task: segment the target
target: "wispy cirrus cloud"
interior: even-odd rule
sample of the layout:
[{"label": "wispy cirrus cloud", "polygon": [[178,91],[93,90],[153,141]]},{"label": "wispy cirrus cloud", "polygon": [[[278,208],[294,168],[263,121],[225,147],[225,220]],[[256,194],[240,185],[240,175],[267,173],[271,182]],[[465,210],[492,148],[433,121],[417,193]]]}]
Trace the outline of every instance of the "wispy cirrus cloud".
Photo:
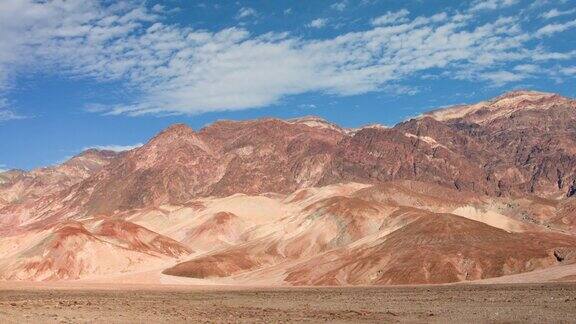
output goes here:
[{"label": "wispy cirrus cloud", "polygon": [[375,26],[388,25],[398,23],[404,23],[410,20],[406,17],[409,15],[409,11],[405,9],[403,9],[396,12],[390,12],[390,11],[383,15],[378,17],[371,20],[371,24]]},{"label": "wispy cirrus cloud", "polygon": [[518,73],[507,71],[494,71],[492,72],[488,72],[481,74],[480,78],[484,80],[490,81],[493,86],[499,86],[507,83],[524,80],[528,75],[524,73]]},{"label": "wispy cirrus cloud", "polygon": [[238,18],[236,19],[241,19],[253,16],[257,16],[257,12],[255,9],[248,7],[241,7],[236,17]]},{"label": "wispy cirrus cloud", "polygon": [[340,11],[344,11],[346,8],[348,3],[346,2],[348,1],[342,1],[334,3],[330,6],[330,7],[335,10]]},{"label": "wispy cirrus cloud", "polygon": [[[332,38],[304,38],[281,32],[254,34],[245,28],[231,27],[213,31],[199,30],[163,22],[161,8],[147,8],[139,2],[105,3],[94,0],[45,1],[19,0],[6,0],[0,3],[0,79],[8,83],[18,74],[37,71],[92,79],[98,82],[119,81],[136,94],[129,101],[112,104],[93,103],[86,106],[95,113],[136,115],[149,114],[195,114],[212,111],[236,110],[273,105],[286,96],[315,92],[338,96],[345,96],[400,88],[411,91],[404,81],[431,72],[452,79],[474,81],[496,86],[544,75],[546,69],[537,68],[549,62],[566,60],[576,57],[575,51],[553,52],[539,42],[547,37],[573,27],[573,22],[534,27],[525,25],[520,17],[485,16],[481,23],[475,17],[485,11],[515,5],[517,1],[507,0],[476,1],[465,13],[458,11],[441,12],[428,16],[413,16],[405,9],[372,18],[372,25],[362,30],[342,33]],[[245,18],[257,14],[243,7],[236,17]],[[312,27],[324,27],[327,21],[317,21]],[[519,65],[534,65],[529,72],[526,67],[515,69]]]},{"label": "wispy cirrus cloud", "polygon": [[326,18],[318,18],[313,20],[305,26],[313,28],[322,28],[326,26],[328,21]]},{"label": "wispy cirrus cloud", "polygon": [[511,6],[518,3],[520,1],[518,0],[477,0],[475,1],[474,1],[470,9],[470,11],[474,12],[475,11],[490,10],[494,10],[503,8]]},{"label": "wispy cirrus cloud", "polygon": [[572,20],[564,23],[559,23],[549,24],[544,26],[539,29],[535,32],[536,37],[545,37],[550,36],[556,33],[564,32],[565,31],[576,27],[576,20]]},{"label": "wispy cirrus cloud", "polygon": [[564,67],[560,69],[560,73],[564,75],[572,76],[576,76],[576,66],[571,66],[567,67]]},{"label": "wispy cirrus cloud", "polygon": [[0,122],[12,120],[22,119],[27,118],[13,111],[10,106],[7,99],[5,98],[0,98]]},{"label": "wispy cirrus cloud", "polygon": [[16,112],[9,110],[1,110],[0,108],[0,122],[6,121],[13,120],[25,119],[26,117],[23,116],[16,113]]},{"label": "wispy cirrus cloud", "polygon": [[542,14],[541,17],[545,19],[551,19],[562,16],[569,15],[576,13],[576,9],[561,11],[555,8],[552,9]]}]

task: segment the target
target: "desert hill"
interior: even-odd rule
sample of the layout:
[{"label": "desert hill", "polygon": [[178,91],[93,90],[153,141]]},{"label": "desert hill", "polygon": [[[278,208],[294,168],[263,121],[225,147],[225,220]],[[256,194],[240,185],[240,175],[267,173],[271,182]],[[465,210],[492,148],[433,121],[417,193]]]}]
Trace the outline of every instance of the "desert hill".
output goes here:
[{"label": "desert hill", "polygon": [[7,280],[110,280],[119,276],[147,273],[164,279],[176,276],[207,283],[286,285],[370,285],[440,283],[484,279],[561,266],[575,262],[576,250],[576,100],[553,94],[518,90],[484,102],[434,111],[391,127],[373,125],[349,130],[314,116],[285,120],[271,118],[247,121],[218,121],[197,131],[180,123],[167,128],[141,147],[122,153],[89,150],[57,166],[28,171],[13,170],[0,174],[0,278]]}]

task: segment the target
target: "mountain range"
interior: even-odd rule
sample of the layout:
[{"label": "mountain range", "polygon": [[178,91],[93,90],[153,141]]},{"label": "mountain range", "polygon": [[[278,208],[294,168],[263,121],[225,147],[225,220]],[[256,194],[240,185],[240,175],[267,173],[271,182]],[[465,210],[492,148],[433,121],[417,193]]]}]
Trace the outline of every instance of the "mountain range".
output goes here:
[{"label": "mountain range", "polygon": [[122,153],[90,149],[57,166],[28,171],[12,170],[0,174],[0,279],[33,281],[76,280],[88,282],[155,282],[254,285],[374,285],[443,283],[515,277],[537,270],[540,280],[576,280],[576,101],[556,94],[517,90],[484,102],[432,111],[390,127],[375,124],[355,129],[344,128],[315,116],[284,120],[270,118],[247,121],[218,121],[197,131],[181,123],[171,126],[140,147]]}]

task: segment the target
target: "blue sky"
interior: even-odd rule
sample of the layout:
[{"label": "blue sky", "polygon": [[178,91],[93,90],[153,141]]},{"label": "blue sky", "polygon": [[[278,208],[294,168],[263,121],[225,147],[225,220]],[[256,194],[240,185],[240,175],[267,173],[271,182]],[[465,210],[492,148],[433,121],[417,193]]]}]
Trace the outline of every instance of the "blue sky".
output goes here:
[{"label": "blue sky", "polygon": [[576,4],[569,0],[386,1],[382,0],[284,1],[133,1],[57,0],[53,1],[3,0],[0,6],[0,169],[17,168],[27,169],[58,163],[89,147],[125,148],[144,143],[152,136],[172,123],[183,122],[197,129],[218,119],[247,119],[271,116],[286,118],[307,115],[318,115],[348,128],[376,122],[391,125],[427,110],[455,104],[477,102],[517,88],[555,92],[571,97],[575,97],[576,53]]}]

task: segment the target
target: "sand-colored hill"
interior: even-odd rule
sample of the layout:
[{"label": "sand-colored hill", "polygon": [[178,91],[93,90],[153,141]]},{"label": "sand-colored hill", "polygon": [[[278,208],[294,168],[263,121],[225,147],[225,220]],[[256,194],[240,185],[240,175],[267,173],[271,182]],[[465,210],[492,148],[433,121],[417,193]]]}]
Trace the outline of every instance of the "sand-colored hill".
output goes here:
[{"label": "sand-colored hill", "polygon": [[58,166],[25,172],[14,170],[0,174],[0,278],[7,280],[76,280],[110,282],[118,280],[222,284],[307,285],[367,285],[441,283],[477,280],[569,267],[573,264],[576,241],[576,101],[552,94],[519,90],[478,104],[442,109],[391,127],[366,127],[348,130],[314,116],[284,121],[272,118],[247,121],[220,121],[196,131],[183,124],[172,125],[141,147],[122,153],[89,150]]}]

